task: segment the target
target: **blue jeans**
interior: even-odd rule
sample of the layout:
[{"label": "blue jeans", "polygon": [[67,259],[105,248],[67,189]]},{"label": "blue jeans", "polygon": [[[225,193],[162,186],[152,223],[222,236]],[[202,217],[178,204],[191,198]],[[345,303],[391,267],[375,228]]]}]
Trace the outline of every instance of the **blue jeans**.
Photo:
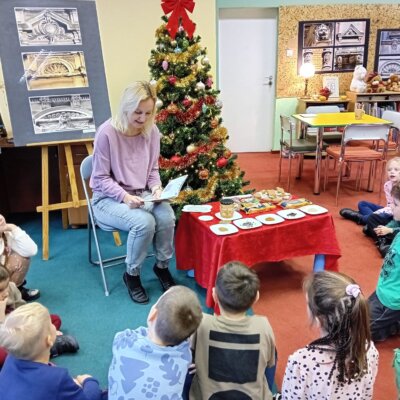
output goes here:
[{"label": "blue jeans", "polygon": [[358,204],[358,208],[361,215],[362,213],[362,221],[364,225],[367,223],[367,219],[369,215],[382,208],[384,208],[380,205],[378,205],[374,203],[366,201],[360,201]]},{"label": "blue jeans", "polygon": [[[125,261],[127,265],[127,273],[134,275],[134,271],[138,272],[147,255],[148,249],[152,241],[157,264],[160,267],[168,267],[169,261],[173,255],[173,242],[175,222],[175,214],[169,203],[164,201],[159,203],[147,202],[140,208],[130,208],[124,202],[120,203],[110,198],[98,193],[93,193],[92,206],[96,221],[100,227],[107,230],[116,229],[128,232],[127,245],[127,256]],[[151,193],[143,191],[142,198],[151,198]]]}]

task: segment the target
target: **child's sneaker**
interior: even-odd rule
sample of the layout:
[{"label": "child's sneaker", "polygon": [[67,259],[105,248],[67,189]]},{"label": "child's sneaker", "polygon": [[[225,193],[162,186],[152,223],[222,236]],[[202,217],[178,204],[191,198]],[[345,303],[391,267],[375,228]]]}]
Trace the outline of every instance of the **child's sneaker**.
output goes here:
[{"label": "child's sneaker", "polygon": [[53,358],[66,353],[76,353],[79,349],[79,345],[77,341],[73,336],[67,335],[57,335],[56,338],[55,342],[51,348],[50,352],[50,356]]}]

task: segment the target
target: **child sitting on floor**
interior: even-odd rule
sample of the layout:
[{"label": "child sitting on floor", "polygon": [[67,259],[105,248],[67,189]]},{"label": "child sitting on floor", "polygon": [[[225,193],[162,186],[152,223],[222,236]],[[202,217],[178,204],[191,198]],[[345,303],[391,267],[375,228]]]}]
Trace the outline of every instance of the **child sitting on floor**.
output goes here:
[{"label": "child sitting on floor", "polygon": [[11,281],[15,283],[18,288],[21,292],[22,298],[26,301],[33,301],[40,297],[40,293],[38,289],[29,289],[24,286],[26,282],[25,277],[28,271],[30,263],[30,257],[34,256],[37,252],[37,246],[27,233],[17,226],[13,224],[7,223],[3,215],[0,214],[0,266],[4,266],[9,272]]},{"label": "child sitting on floor", "polygon": [[383,257],[386,249],[382,247],[391,243],[390,237],[377,237],[373,229],[380,225],[385,225],[391,221],[393,213],[392,212],[391,205],[393,201],[391,194],[391,189],[395,184],[400,182],[400,157],[395,157],[387,162],[387,174],[388,180],[384,185],[384,190],[387,204],[384,206],[379,205],[366,201],[360,201],[358,204],[358,212],[349,208],[344,208],[340,210],[340,214],[343,218],[351,220],[357,224],[366,226],[365,233],[377,241],[377,247]]},{"label": "child sitting on floor", "polygon": [[218,272],[215,288],[213,288],[213,296],[215,303],[219,305],[221,316],[203,314],[203,319],[192,341],[192,346],[194,350],[196,371],[190,389],[189,398],[198,400],[215,398],[222,399],[272,399],[272,395],[267,383],[266,368],[275,366],[275,343],[272,329],[266,317],[254,315],[250,316],[246,315],[247,310],[259,299],[259,280],[257,274],[245,265],[237,261],[233,261],[224,265]]},{"label": "child sitting on floor", "polygon": [[128,329],[115,335],[113,346],[113,358],[109,370],[109,400],[126,399],[150,399],[154,400],[175,399],[181,399],[182,392],[187,371],[192,359],[188,338],[197,328],[202,318],[202,310],[196,294],[190,289],[183,286],[174,286],[167,290],[150,310],[147,320],[148,327],[140,327],[134,330]]},{"label": "child sitting on floor", "polygon": [[[14,283],[10,281],[9,273],[7,269],[0,266],[0,324],[4,322],[6,316],[17,308],[27,303],[21,298],[21,294]],[[80,348],[75,338],[69,335],[63,335],[59,330],[61,326],[61,320],[59,316],[53,314],[50,316],[53,324],[57,330],[57,336],[50,351],[51,358],[66,353],[75,353]],[[4,363],[7,355],[6,349],[0,347],[0,370]]]},{"label": "child sitting on floor", "polygon": [[2,400],[28,399],[33,400],[55,399],[62,400],[99,400],[105,398],[100,391],[98,381],[88,375],[80,375],[74,379],[70,377],[66,369],[54,366],[49,363],[50,350],[56,339],[56,329],[52,323],[47,308],[37,303],[32,303],[21,306],[7,316],[4,323],[0,325],[0,345],[7,349],[9,354],[0,373],[0,391]]},{"label": "child sitting on floor", "polygon": [[[380,274],[375,292],[370,296],[369,300],[371,320],[371,329],[372,339],[376,341],[380,341],[384,340],[390,336],[400,334],[400,235],[397,233],[385,257]],[[392,208],[394,221],[388,225],[392,229],[398,230],[400,226],[400,184],[396,184],[393,188],[391,193],[393,198]],[[377,228],[380,231],[383,227]]]},{"label": "child sitting on floor", "polygon": [[304,282],[304,288],[308,312],[311,322],[319,328],[321,337],[304,348],[298,350],[290,356],[286,368],[282,388],[282,399],[288,400],[299,399],[360,399],[367,400],[373,398],[373,387],[377,372],[378,362],[378,353],[370,338],[368,306],[359,286],[349,277],[343,274],[329,271],[322,271],[310,275]]}]

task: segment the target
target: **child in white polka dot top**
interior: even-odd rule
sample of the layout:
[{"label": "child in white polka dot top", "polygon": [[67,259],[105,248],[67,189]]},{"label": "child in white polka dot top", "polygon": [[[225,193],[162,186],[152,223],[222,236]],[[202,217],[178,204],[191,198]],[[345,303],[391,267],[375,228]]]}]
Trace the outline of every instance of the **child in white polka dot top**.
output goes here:
[{"label": "child in white polka dot top", "polygon": [[358,399],[367,400],[373,398],[373,386],[377,372],[378,362],[378,353],[370,337],[369,314],[367,302],[358,285],[349,277],[344,274],[326,271],[322,271],[311,275],[304,281],[304,287],[309,315],[313,324],[318,326],[322,336],[304,348],[298,350],[290,356],[286,367],[282,389],[282,399],[289,400],[353,400]]}]

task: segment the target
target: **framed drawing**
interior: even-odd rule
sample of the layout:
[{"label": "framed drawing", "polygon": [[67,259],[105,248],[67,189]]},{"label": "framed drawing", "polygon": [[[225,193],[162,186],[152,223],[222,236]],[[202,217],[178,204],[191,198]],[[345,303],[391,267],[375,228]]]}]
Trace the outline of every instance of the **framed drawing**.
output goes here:
[{"label": "framed drawing", "polygon": [[330,97],[339,97],[339,78],[337,77],[325,77],[324,75],[323,80],[323,87],[326,87],[330,89],[331,93]]},{"label": "framed drawing", "polygon": [[54,142],[74,141],[94,137],[96,127],[110,117],[110,111],[97,18],[96,5],[95,0],[59,0],[55,6],[53,0],[0,0],[0,58],[13,139],[16,146]]},{"label": "framed drawing", "polygon": [[377,35],[377,41],[376,46],[374,70],[378,72],[381,76],[381,77],[385,79],[389,78],[391,74],[400,74],[400,29],[387,29],[385,30],[378,30]]},{"label": "framed drawing", "polygon": [[354,19],[352,20],[305,21],[299,22],[298,53],[298,72],[303,63],[310,62],[314,64],[316,73],[333,73],[353,71],[356,65],[361,64],[365,66],[367,62],[369,31],[369,19]]}]

